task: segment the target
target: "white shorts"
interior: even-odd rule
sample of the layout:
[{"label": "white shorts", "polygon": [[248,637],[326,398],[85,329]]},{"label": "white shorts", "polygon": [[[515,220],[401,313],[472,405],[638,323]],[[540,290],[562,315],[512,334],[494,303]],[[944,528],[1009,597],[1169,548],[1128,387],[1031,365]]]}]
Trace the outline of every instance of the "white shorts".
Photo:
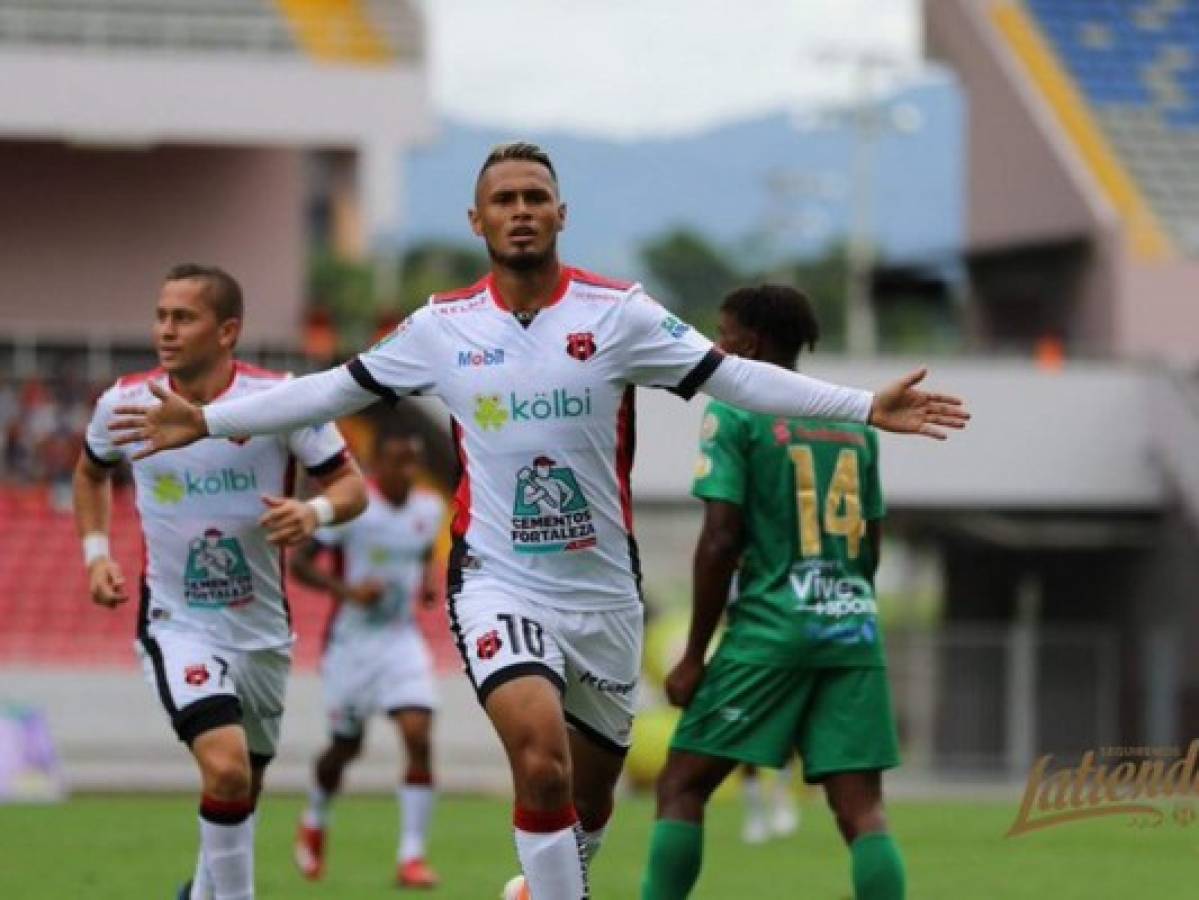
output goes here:
[{"label": "white shorts", "polygon": [[321,664],[326,708],[331,734],[337,738],[358,739],[363,733],[366,721],[375,713],[391,714],[403,710],[433,711],[438,705],[432,670],[432,660],[423,638],[415,626],[409,625],[382,635],[371,635],[359,641],[352,637],[336,640],[327,648]]},{"label": "white shorts", "polygon": [[494,689],[514,678],[532,674],[543,675],[561,690],[567,724],[600,746],[620,754],[627,752],[635,709],[643,640],[643,607],[637,600],[613,610],[565,611],[519,595],[515,589],[472,579],[448,600],[450,624],[466,669],[482,705]]},{"label": "white shorts", "polygon": [[161,627],[151,631],[136,642],[146,681],[155,689],[179,739],[190,745],[202,733],[228,724],[241,724],[245,730],[250,753],[256,763],[264,764],[276,753],[291,662],[290,650],[286,648],[242,651],[211,646],[204,637]]}]

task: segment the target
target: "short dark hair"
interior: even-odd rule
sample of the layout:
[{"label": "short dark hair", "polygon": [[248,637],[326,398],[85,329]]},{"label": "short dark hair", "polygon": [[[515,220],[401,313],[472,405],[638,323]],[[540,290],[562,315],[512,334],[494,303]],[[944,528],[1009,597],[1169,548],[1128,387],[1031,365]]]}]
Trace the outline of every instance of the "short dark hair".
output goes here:
[{"label": "short dark hair", "polygon": [[205,298],[220,321],[244,318],[244,307],[242,290],[238,282],[227,272],[219,267],[192,263],[182,263],[174,266],[167,272],[165,280],[170,281],[193,279],[202,280],[206,283]]},{"label": "short dark hair", "polygon": [[491,167],[499,163],[509,161],[527,161],[539,164],[546,168],[556,186],[558,182],[557,175],[549,155],[539,146],[530,142],[514,141],[494,146],[484,161],[478,173],[477,182],[482,179],[485,172]]},{"label": "short dark hair", "polygon": [[393,443],[410,445],[418,456],[423,456],[424,448],[424,437],[420,434],[415,432],[380,429],[375,432],[372,449],[372,455],[376,457],[389,445]]},{"label": "short dark hair", "polygon": [[820,336],[819,324],[810,300],[803,292],[786,285],[763,284],[756,286],[736,289],[727,295],[720,306],[721,311],[733,316],[740,325],[751,331],[790,360],[795,360],[804,346],[813,351]]}]

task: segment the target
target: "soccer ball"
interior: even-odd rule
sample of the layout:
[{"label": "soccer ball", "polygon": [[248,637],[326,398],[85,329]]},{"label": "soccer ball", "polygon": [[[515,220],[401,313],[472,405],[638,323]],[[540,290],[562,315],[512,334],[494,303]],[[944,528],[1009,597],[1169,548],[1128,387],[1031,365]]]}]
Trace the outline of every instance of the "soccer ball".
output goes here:
[{"label": "soccer ball", "polygon": [[508,881],[505,885],[500,896],[500,900],[531,900],[531,896],[523,875],[517,875]]}]

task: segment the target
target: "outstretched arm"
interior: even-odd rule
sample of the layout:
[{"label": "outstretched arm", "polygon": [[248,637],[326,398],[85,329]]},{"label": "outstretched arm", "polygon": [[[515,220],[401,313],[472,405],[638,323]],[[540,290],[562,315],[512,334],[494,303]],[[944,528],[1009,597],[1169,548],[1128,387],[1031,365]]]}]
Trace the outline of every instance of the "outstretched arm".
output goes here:
[{"label": "outstretched arm", "polygon": [[957,397],[918,390],[915,386],[928,374],[925,368],[914,372],[876,393],[840,386],[765,363],[727,355],[699,389],[716,399],[750,411],[790,417],[812,417],[868,423],[885,431],[919,434],[942,440],[946,437],[945,428],[962,429],[970,417]]},{"label": "outstretched arm", "polygon": [[344,366],[285,381],[272,389],[238,399],[214,403],[202,408],[152,382],[149,389],[161,401],[157,406],[118,405],[110,429],[117,434],[113,443],[120,445],[142,442],[146,445],[132,458],[140,459],[162,450],[185,446],[204,437],[233,437],[289,431],[326,422],[362,409],[379,398],[360,385]]}]

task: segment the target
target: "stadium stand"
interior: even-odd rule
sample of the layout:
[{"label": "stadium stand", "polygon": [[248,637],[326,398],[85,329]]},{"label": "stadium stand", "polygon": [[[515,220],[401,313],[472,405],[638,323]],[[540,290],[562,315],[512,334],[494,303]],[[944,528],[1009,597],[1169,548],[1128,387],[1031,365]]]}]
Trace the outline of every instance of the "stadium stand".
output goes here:
[{"label": "stadium stand", "polygon": [[205,3],[177,0],[0,0],[0,44],[120,51],[188,53],[242,53],[310,56],[319,60],[369,64],[419,56],[422,51],[422,32],[413,10],[403,3],[353,0],[209,0]]},{"label": "stadium stand", "polygon": [[[1138,4],[1105,0],[1083,3],[1072,0],[1027,0],[1026,7],[1061,68],[1069,75],[1103,135],[1180,251],[1199,257],[1199,105],[1199,0],[1155,0]],[[1021,41],[1017,31],[1005,28],[1010,40]]]},{"label": "stadium stand", "polygon": [[[86,578],[80,560],[79,542],[71,513],[56,509],[45,486],[0,486],[0,547],[0,618],[6,625],[0,632],[0,663],[57,667],[131,666],[135,661],[132,645],[136,622],[136,579],[141,567],[141,535],[131,490],[122,489],[115,491],[111,530],[113,550],[134,587],[133,601],[112,612],[89,603]],[[299,640],[296,657],[297,669],[313,669],[319,657],[330,607],[326,595],[290,581],[288,593]],[[451,641],[442,603],[431,610],[422,610],[417,614],[441,672],[457,667],[457,653]]]}]

